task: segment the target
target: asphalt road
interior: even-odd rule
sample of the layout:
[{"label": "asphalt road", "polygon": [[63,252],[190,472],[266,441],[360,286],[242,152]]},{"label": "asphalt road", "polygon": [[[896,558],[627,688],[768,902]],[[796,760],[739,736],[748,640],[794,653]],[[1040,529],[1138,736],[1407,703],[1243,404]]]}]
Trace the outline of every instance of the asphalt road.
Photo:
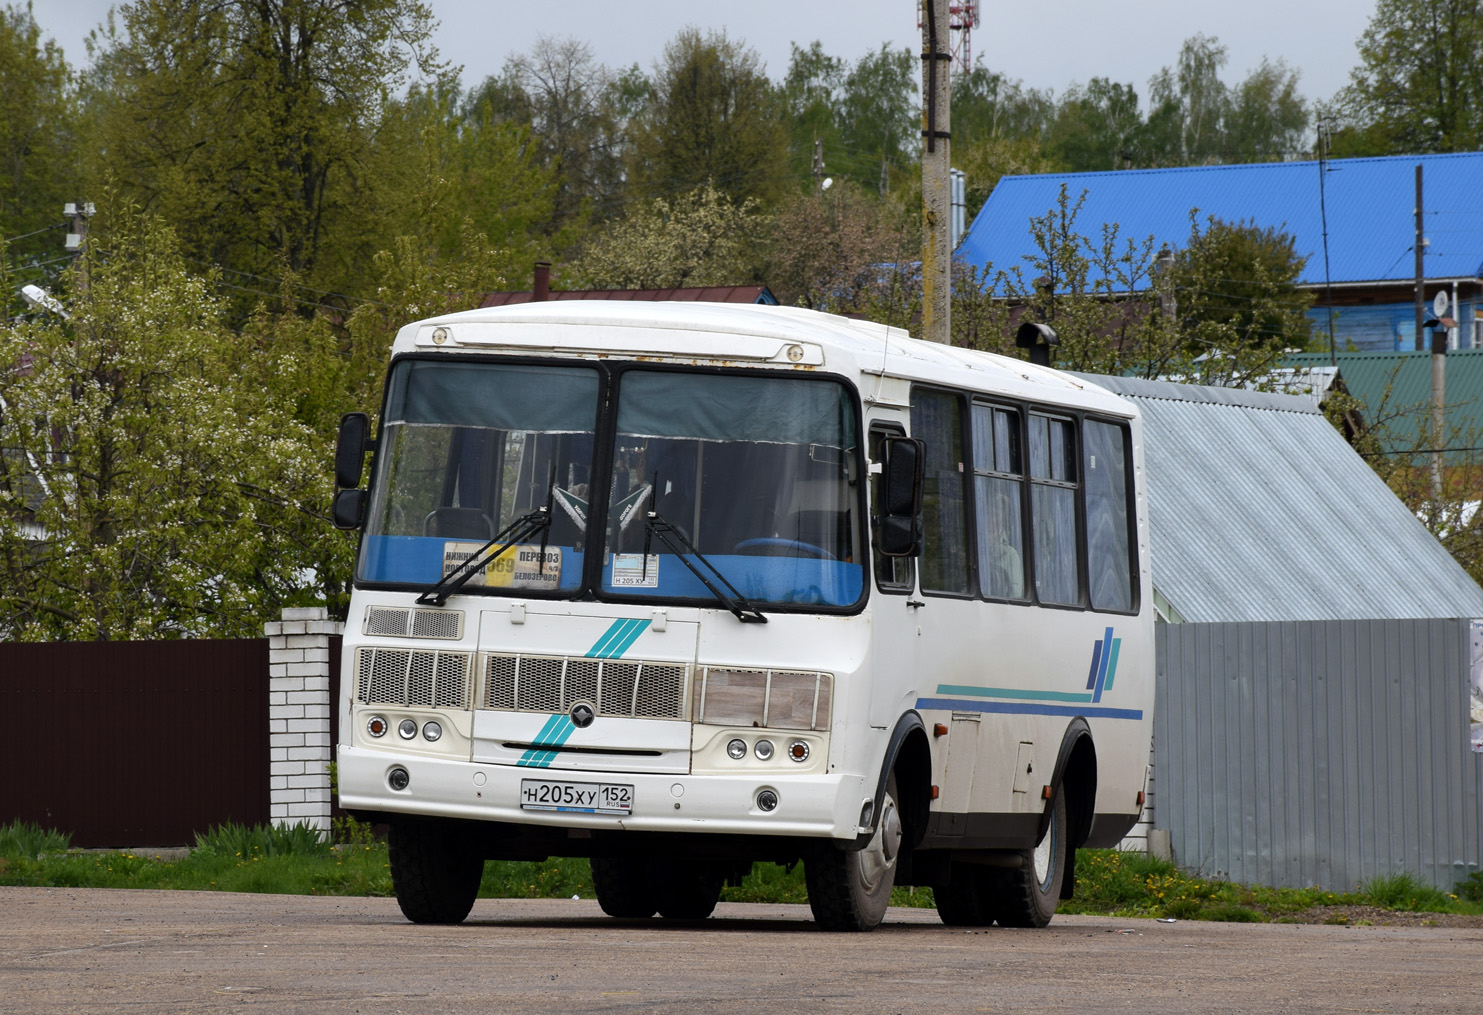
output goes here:
[{"label": "asphalt road", "polygon": [[180,892],[0,888],[0,1013],[47,1013],[397,1013],[740,1012],[763,1015],[803,1012],[930,1013],[1031,1011],[1199,1011],[1478,1012],[1482,1006],[1483,928],[1226,924],[1058,916],[1047,930],[956,930],[942,926],[933,911],[892,909],[880,930],[864,935],[825,934],[814,929],[806,906],[722,904],[713,919],[695,924],[607,920],[592,901],[480,900],[465,925],[418,928],[404,921],[393,900]]}]

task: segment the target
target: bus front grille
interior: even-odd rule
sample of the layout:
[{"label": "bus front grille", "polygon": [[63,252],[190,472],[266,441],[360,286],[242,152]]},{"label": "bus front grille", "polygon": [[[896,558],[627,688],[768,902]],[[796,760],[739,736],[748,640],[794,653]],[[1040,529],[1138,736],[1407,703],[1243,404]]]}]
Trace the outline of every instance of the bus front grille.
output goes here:
[{"label": "bus front grille", "polygon": [[358,650],[356,664],[356,697],[360,703],[420,707],[467,708],[469,701],[469,682],[471,657],[469,653],[444,651],[424,651],[367,647]]},{"label": "bus front grille", "polygon": [[594,705],[599,715],[677,720],[686,718],[685,697],[689,667],[683,664],[604,660],[581,658],[489,654],[485,658],[480,706],[490,709],[560,713],[568,711],[580,700]]}]

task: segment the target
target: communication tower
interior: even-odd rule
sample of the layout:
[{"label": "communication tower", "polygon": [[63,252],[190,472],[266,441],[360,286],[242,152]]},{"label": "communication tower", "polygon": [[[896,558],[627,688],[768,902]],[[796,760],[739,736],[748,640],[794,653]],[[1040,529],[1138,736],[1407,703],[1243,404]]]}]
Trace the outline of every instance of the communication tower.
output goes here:
[{"label": "communication tower", "polygon": [[[947,3],[949,15],[951,70],[952,74],[966,74],[972,66],[971,41],[971,29],[979,25],[979,0],[934,0]],[[919,0],[917,28],[922,29],[924,22],[926,0]]]}]

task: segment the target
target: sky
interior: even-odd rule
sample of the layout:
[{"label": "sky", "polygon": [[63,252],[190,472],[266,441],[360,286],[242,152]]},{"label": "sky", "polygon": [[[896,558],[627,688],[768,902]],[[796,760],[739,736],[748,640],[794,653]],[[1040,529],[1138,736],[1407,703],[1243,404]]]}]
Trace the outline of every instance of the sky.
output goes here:
[{"label": "sky", "polygon": [[[1375,0],[1140,0],[1042,0],[1038,3],[1001,2],[980,2],[980,25],[970,33],[971,52],[990,68],[1057,94],[1096,75],[1132,85],[1146,101],[1148,80],[1162,67],[1174,65],[1182,41],[1200,32],[1227,45],[1230,58],[1221,77],[1230,85],[1240,81],[1265,58],[1282,59],[1300,73],[1300,92],[1310,100],[1327,100],[1344,85],[1357,59],[1356,42],[1374,12]],[[721,30],[755,48],[773,80],[786,74],[792,44],[820,41],[826,53],[853,61],[883,43],[920,51],[915,0],[742,0],[730,3],[665,0],[429,0],[441,27],[435,40],[443,56],[462,67],[465,88],[499,71],[508,55],[528,51],[542,34],[588,42],[598,60],[616,69],[637,63],[648,72],[680,27]],[[56,39],[74,67],[86,64],[85,37],[103,19],[115,0],[31,0],[44,35]]]}]

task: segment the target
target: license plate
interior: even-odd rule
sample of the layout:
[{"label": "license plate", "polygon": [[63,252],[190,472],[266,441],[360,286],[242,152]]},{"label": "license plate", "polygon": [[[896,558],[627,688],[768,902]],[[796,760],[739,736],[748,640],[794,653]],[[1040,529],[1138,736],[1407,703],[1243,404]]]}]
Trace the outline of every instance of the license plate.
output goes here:
[{"label": "license plate", "polygon": [[632,812],[633,785],[594,783],[576,783],[526,779],[521,782],[520,800],[522,809],[533,810],[581,813],[627,815]]}]

